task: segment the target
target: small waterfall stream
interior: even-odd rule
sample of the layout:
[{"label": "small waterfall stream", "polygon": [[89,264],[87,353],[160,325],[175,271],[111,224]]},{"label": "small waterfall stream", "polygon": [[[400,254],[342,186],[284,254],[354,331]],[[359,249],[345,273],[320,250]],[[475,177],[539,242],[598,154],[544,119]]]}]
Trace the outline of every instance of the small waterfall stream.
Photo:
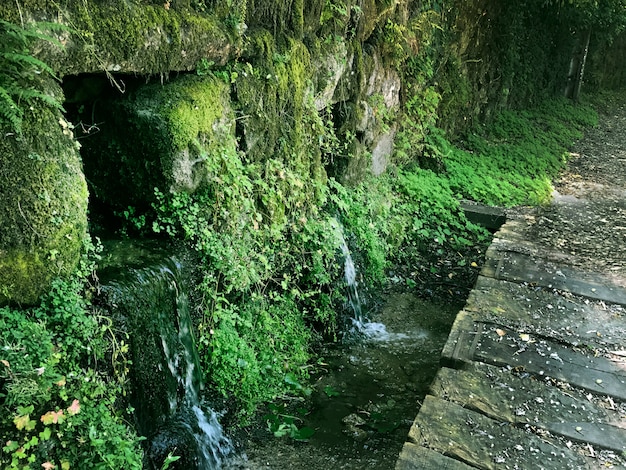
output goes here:
[{"label": "small waterfall stream", "polygon": [[171,256],[141,268],[117,269],[105,276],[112,279],[104,284],[103,290],[117,320],[124,324],[130,336],[132,367],[132,402],[139,432],[148,438],[144,467],[159,470],[167,455],[180,456],[169,468],[208,470],[220,468],[225,457],[232,453],[233,447],[230,441],[224,434],[215,411],[204,405],[201,398],[203,384],[197,351],[195,347],[187,293],[181,263]]},{"label": "small waterfall stream", "polygon": [[340,243],[340,247],[344,261],[344,277],[347,288],[347,299],[352,315],[351,321],[353,327],[350,333],[355,333],[369,339],[380,340],[386,341],[391,337],[383,323],[370,321],[363,313],[363,309],[358,290],[357,270],[345,238],[342,226],[338,220],[334,219],[338,239]]}]

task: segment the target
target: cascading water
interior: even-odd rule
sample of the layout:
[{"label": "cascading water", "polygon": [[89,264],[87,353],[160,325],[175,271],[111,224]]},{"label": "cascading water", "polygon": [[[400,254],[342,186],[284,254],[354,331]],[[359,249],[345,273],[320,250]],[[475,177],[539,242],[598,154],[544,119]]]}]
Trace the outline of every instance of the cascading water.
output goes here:
[{"label": "cascading water", "polygon": [[364,316],[361,302],[358,291],[357,271],[349,248],[345,238],[342,226],[338,220],[333,220],[344,261],[344,277],[347,287],[347,300],[353,315],[351,319],[353,326],[352,332],[373,339],[385,340],[389,339],[389,335],[384,324],[377,322],[371,322]]},{"label": "cascading water", "polygon": [[180,263],[172,257],[140,269],[126,269],[115,274],[112,280],[105,284],[103,289],[115,316],[124,323],[130,336],[133,367],[132,376],[133,394],[131,398],[135,409],[138,431],[149,439],[143,468],[159,469],[167,455],[180,456],[180,460],[173,463],[169,468],[209,470],[220,468],[225,457],[231,453],[233,448],[230,441],[224,434],[216,412],[202,404],[200,393],[203,386],[198,357],[193,338],[188,296],[185,290]]},{"label": "cascading water", "polygon": [[341,248],[344,259],[344,276],[347,287],[348,301],[353,313],[353,321],[355,326],[362,325],[363,319],[362,307],[358,293],[358,283],[356,279],[356,269],[349,249],[342,233],[341,235]]}]

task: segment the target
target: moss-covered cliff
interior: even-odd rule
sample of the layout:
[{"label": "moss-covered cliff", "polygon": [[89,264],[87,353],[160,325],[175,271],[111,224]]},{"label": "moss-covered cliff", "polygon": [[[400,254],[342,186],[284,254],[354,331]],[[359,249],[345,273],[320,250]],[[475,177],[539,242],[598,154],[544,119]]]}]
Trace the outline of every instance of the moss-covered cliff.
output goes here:
[{"label": "moss-covered cliff", "polygon": [[43,44],[37,55],[46,62],[60,75],[99,72],[166,75],[173,71],[192,70],[202,58],[222,64],[235,57],[240,45],[240,36],[237,24],[226,24],[225,19],[214,15],[199,13],[179,2],[148,2],[116,0],[79,2],[68,0],[25,0],[17,3],[11,2],[0,5],[0,18],[17,23],[35,21],[61,24],[64,28],[54,33],[64,48]]},{"label": "moss-covered cliff", "polygon": [[154,189],[158,187],[166,192],[193,191],[214,176],[209,169],[211,162],[225,153],[232,153],[235,149],[235,123],[230,101],[230,87],[223,81],[212,76],[183,76],[164,85],[155,84],[141,88],[125,97],[95,106],[91,117],[102,123],[99,131],[82,139],[84,145],[82,153],[94,196],[102,201],[117,207],[129,205],[147,205],[154,200]]}]

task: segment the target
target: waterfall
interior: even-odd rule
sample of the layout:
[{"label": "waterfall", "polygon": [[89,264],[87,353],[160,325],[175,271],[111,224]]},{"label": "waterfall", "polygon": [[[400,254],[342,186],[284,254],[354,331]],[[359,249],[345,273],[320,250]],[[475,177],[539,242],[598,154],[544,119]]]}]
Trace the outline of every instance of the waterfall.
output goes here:
[{"label": "waterfall", "polygon": [[363,313],[362,304],[360,299],[358,290],[357,271],[351,253],[344,235],[343,227],[337,219],[333,219],[332,224],[335,228],[336,234],[343,257],[344,271],[344,277],[347,288],[347,298],[352,314],[352,332],[370,339],[384,340],[388,339],[389,335],[384,324],[377,322],[370,322]]},{"label": "waterfall", "polygon": [[205,406],[201,399],[203,384],[198,355],[195,346],[187,293],[181,264],[171,257],[143,268],[129,268],[117,271],[103,288],[114,318],[125,325],[130,337],[132,368],[131,375],[132,393],[131,402],[135,410],[138,431],[148,439],[144,468],[160,469],[163,461],[167,455],[181,456],[180,460],[172,464],[170,468],[208,470],[220,468],[225,457],[232,453],[233,445],[224,434],[215,411]]},{"label": "waterfall", "polygon": [[353,313],[353,317],[352,319],[355,326],[363,324],[363,316],[361,303],[358,292],[358,283],[356,279],[356,269],[349,249],[346,242],[345,238],[340,231],[340,245],[344,259],[344,276],[347,287],[347,296],[349,304]]}]

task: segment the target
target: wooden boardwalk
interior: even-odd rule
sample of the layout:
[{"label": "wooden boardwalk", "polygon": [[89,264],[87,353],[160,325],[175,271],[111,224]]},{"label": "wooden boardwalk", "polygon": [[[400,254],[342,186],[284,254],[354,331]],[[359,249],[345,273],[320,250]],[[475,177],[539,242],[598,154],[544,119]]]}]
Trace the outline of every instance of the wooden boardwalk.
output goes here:
[{"label": "wooden boardwalk", "polygon": [[[585,271],[574,253],[546,246],[538,235],[542,215],[527,213],[511,220],[501,227],[487,253],[485,264],[464,309],[458,315],[442,354],[441,367],[420,409],[396,465],[396,470],[463,469],[558,469],[623,468],[626,461],[626,316],[626,290],[624,281],[612,271]],[[551,210],[575,214],[575,200],[555,200]]]}]

